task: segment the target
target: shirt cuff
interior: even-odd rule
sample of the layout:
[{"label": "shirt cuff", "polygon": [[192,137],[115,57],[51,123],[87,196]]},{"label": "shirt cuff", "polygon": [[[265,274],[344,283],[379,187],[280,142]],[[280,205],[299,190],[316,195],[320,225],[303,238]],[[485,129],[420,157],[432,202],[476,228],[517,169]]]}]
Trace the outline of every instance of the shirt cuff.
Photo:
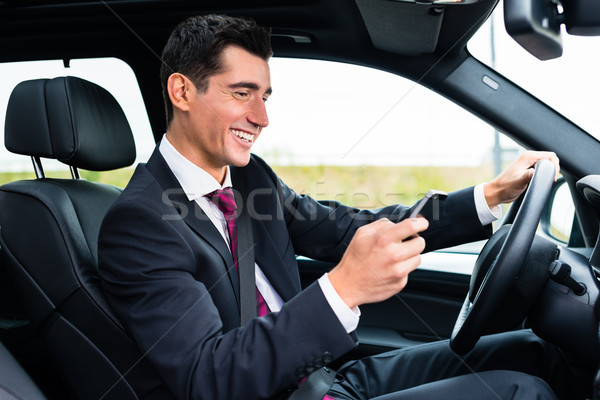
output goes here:
[{"label": "shirt cuff", "polygon": [[355,331],[358,325],[361,313],[358,307],[352,309],[348,307],[338,294],[329,279],[326,272],[318,281],[318,282],[325,297],[340,322],[348,334]]},{"label": "shirt cuff", "polygon": [[500,205],[498,205],[490,209],[485,198],[483,189],[484,183],[477,185],[474,189],[474,196],[475,204],[478,216],[480,221],[484,226],[489,224],[501,218],[502,212]]}]

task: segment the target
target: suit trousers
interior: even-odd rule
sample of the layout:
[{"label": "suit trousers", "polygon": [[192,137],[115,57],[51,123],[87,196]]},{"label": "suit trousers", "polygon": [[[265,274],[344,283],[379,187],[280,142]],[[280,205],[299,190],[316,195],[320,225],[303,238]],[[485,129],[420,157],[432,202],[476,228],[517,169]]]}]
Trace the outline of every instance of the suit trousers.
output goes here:
[{"label": "suit trousers", "polygon": [[335,382],[329,393],[332,398],[343,400],[363,400],[367,399],[388,400],[425,400],[442,399],[449,400],[548,399],[575,400],[590,397],[592,384],[592,371],[573,369],[557,347],[539,338],[527,329],[482,337],[473,350],[461,356],[451,352],[448,341],[440,341],[406,348],[348,362],[340,368]]}]

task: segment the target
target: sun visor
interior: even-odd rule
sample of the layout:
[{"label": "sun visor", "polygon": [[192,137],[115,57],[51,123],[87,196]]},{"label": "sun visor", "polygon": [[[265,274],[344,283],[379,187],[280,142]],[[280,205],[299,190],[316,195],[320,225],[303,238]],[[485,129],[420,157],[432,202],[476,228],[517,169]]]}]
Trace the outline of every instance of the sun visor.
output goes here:
[{"label": "sun visor", "polygon": [[373,44],[378,49],[392,53],[406,55],[415,55],[434,52],[437,45],[444,13],[444,5],[422,4],[405,2],[362,0],[355,0],[360,11]]}]

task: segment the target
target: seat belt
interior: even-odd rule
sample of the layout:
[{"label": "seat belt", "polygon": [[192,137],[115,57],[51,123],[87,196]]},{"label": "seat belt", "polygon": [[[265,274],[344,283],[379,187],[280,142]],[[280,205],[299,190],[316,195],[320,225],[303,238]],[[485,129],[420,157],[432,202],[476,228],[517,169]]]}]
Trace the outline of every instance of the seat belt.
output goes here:
[{"label": "seat belt", "polygon": [[254,245],[251,223],[249,213],[244,210],[238,217],[238,240],[237,245],[240,289],[240,325],[243,326],[250,320],[257,316],[255,269]]},{"label": "seat belt", "polygon": [[237,226],[238,232],[237,249],[240,289],[240,326],[244,325],[250,320],[257,317],[255,270],[254,245],[251,221],[247,205],[241,195],[241,193],[246,193],[246,181],[236,173],[232,174],[233,187],[238,189],[238,191],[234,191],[235,201],[241,211],[237,217]]},{"label": "seat belt", "polygon": [[291,394],[288,400],[322,400],[331,388],[335,380],[336,372],[328,367],[323,367],[310,374],[304,382],[300,384],[299,388]]}]

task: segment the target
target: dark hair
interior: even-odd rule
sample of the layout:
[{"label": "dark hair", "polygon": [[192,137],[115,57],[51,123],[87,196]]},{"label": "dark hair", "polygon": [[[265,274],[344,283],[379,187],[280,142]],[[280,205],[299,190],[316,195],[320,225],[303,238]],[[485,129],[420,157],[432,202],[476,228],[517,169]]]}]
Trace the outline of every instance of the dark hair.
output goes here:
[{"label": "dark hair", "polygon": [[270,31],[256,24],[254,20],[247,18],[232,17],[223,15],[206,15],[188,18],[177,26],[170,36],[161,56],[162,63],[160,73],[168,127],[173,117],[173,107],[169,98],[167,83],[169,76],[176,72],[183,74],[191,80],[202,93],[208,89],[208,78],[220,72],[223,67],[221,60],[222,51],[228,46],[235,45],[267,61],[273,55],[270,40]]}]

